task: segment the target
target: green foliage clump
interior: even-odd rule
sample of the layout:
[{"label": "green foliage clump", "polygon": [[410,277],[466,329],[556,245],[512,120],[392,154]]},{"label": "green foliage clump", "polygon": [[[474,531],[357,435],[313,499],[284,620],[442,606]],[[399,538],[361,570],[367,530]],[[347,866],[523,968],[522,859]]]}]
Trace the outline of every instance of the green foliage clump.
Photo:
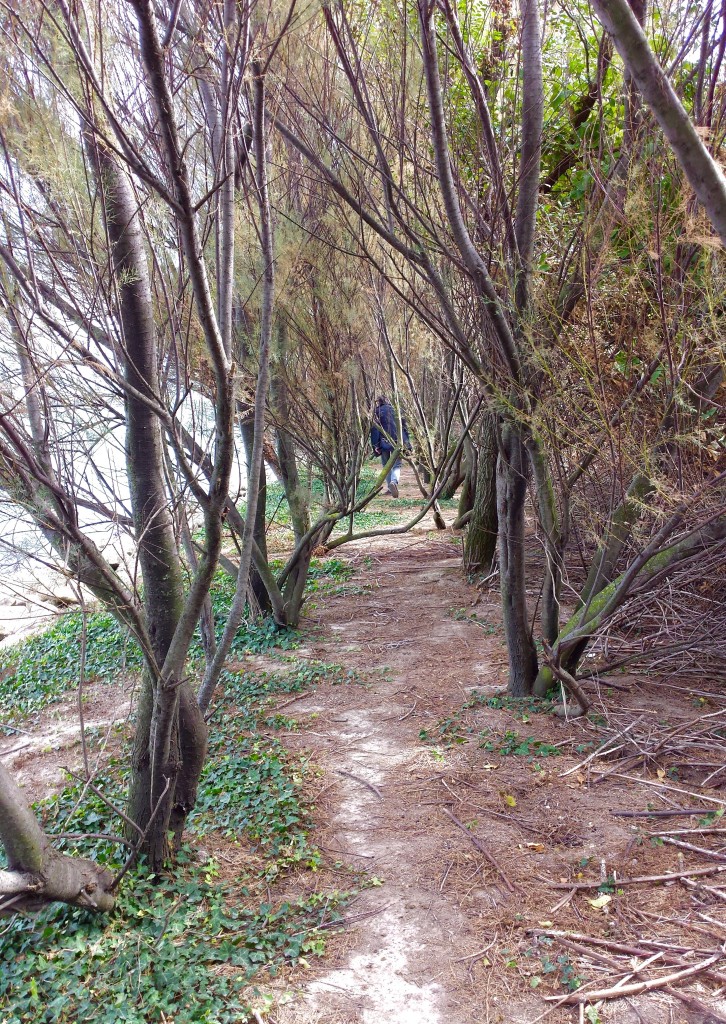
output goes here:
[{"label": "green foliage clump", "polygon": [[491,730],[487,729],[480,733],[480,747],[488,751],[496,752],[505,756],[518,756],[525,757],[530,760],[535,757],[542,758],[550,756],[558,756],[561,752],[559,748],[544,741],[538,740],[531,736],[524,738],[520,737],[518,733],[512,730],[507,730],[501,735],[488,738],[491,734]]},{"label": "green foliage clump", "polygon": [[489,635],[494,635],[502,632],[502,627],[500,624],[491,622],[486,619],[480,619],[475,612],[468,612],[465,608],[453,609],[449,611],[452,618],[458,621],[466,621],[477,625],[481,628]]},{"label": "green foliage clump", "polygon": [[[273,975],[281,966],[324,951],[320,923],[333,921],[354,893],[326,888],[295,900],[275,903],[273,883],[293,866],[317,870],[323,859],[309,839],[311,823],[303,792],[312,771],[304,761],[294,759],[263,729],[275,694],[301,691],[323,678],[339,679],[344,670],[321,662],[303,662],[278,673],[226,673],[223,679],[220,722],[214,725],[208,762],[200,782],[198,804],[189,822],[190,833],[245,845],[244,865],[232,881],[220,881],[220,864],[206,854],[183,850],[173,875],[147,876],[141,866],[124,879],[113,914],[101,919],[77,908],[49,906],[31,920],[16,917],[0,934],[0,1021],[71,1024],[84,1019],[142,1024],[166,1018],[180,1024],[240,1024],[250,1018],[247,1000],[250,982],[262,969]],[[88,833],[102,833],[110,815],[106,800],[122,807],[128,762],[115,759],[95,780],[95,793],[78,780],[37,808],[49,834],[75,832],[85,838],[56,841],[58,848],[72,849],[116,870],[129,852],[115,837],[93,838]]]},{"label": "green foliage clump", "polygon": [[[75,611],[62,616],[43,632],[0,651],[0,722],[13,723],[39,711],[78,684],[83,632],[83,612]],[[113,682],[123,672],[138,672],[142,666],[142,653],[134,637],[108,611],[86,615],[85,678],[89,681]],[[232,644],[232,655],[267,653],[273,649],[290,650],[298,646],[297,634],[294,630],[278,627],[272,618],[243,621]],[[210,593],[217,635],[221,636],[234,593],[235,581],[224,571],[218,570]],[[315,566],[316,579],[346,579],[347,564],[339,560],[332,559]],[[203,658],[201,635],[198,629],[189,650],[189,659],[193,662]]]},{"label": "green foliage clump", "polygon": [[[13,722],[37,711],[50,702],[57,700],[66,691],[77,684],[81,657],[83,625],[83,613],[79,611],[63,615],[46,631],[0,651],[0,721]],[[121,672],[138,670],[141,665],[141,653],[134,639],[109,613],[97,613],[86,616],[85,674],[88,680],[113,681]]]},{"label": "green foliage clump", "polygon": [[511,711],[515,717],[526,723],[532,714],[544,714],[552,711],[552,700],[531,696],[520,698],[505,694],[489,696],[475,689],[464,706],[465,708],[486,707],[496,710],[504,710]]},{"label": "green foliage clump", "polygon": [[449,716],[438,721],[432,729],[420,729],[418,738],[423,742],[436,745],[443,744],[446,748],[467,742],[463,732],[463,726],[458,712],[454,712]]},{"label": "green foliage clump", "polygon": [[166,1019],[179,1024],[237,1024],[248,1019],[248,1005],[244,990],[262,967],[273,973],[284,963],[293,963],[320,948],[315,926],[346,898],[346,894],[326,893],[279,905],[247,899],[247,892],[218,879],[219,866],[211,859],[204,864],[192,864],[188,851],[183,851],[178,872],[173,878],[135,875],[125,885],[113,915],[104,920],[72,907],[51,906],[30,923],[19,916],[7,926],[0,940],[3,968],[0,979],[0,1018],[18,1024],[74,1024],[81,1020],[93,1020],[97,1024],[139,1024]]},{"label": "green foliage clump", "polygon": [[[256,619],[251,618],[242,622],[233,640],[230,654],[235,655],[267,653],[273,649],[291,650],[298,646],[297,633],[291,629],[278,626],[272,618]],[[210,593],[216,638],[221,638],[234,595],[236,584],[235,579],[222,569],[217,569]],[[200,631],[198,627],[189,650],[189,660],[194,661],[201,660],[204,656]]]}]

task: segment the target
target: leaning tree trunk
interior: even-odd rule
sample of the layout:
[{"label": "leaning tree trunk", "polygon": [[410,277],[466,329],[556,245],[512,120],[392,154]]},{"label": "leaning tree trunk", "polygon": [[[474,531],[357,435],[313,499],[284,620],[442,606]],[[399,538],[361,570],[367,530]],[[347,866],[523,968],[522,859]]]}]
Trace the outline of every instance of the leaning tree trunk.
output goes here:
[{"label": "leaning tree trunk", "polygon": [[594,0],[593,5],[600,21],[611,36],[628,72],[659,124],[697,197],[722,241],[726,246],[726,178],[706,147],[652,50],[627,0]]},{"label": "leaning tree trunk", "polygon": [[464,547],[464,562],[467,572],[489,574],[492,570],[497,548],[498,525],[496,483],[497,448],[495,419],[493,413],[485,413],[482,423],[478,456],[476,482],[473,507],[468,526]]},{"label": "leaning tree trunk", "polygon": [[[640,587],[668,576],[678,565],[698,552],[723,542],[726,537],[726,517],[721,516],[666,547],[659,547],[658,536],[630,565],[627,569],[592,598],[586,608],[577,611],[563,628],[552,652],[553,659],[571,675],[575,675],[578,665],[591,641],[606,625],[615,613],[627,600],[636,584]],[[535,684],[535,692],[539,695],[545,694],[555,681],[552,670],[542,665]],[[664,536],[668,524],[659,533]]]},{"label": "leaning tree trunk", "polygon": [[321,525],[319,529],[311,529],[308,534],[297,546],[294,561],[291,559],[286,568],[286,575],[282,585],[286,622],[293,628],[298,625],[303,603],[305,586],[309,573],[310,563],[316,549],[327,542],[334,528],[335,522],[331,521]]},{"label": "leaning tree trunk", "polygon": [[583,608],[612,581],[619,558],[628,540],[632,535],[633,528],[641,516],[647,499],[654,489],[654,484],[646,473],[636,472],[622,502],[615,510],[610,518],[606,534],[601,538],[591,564],[586,582],[578,601],[578,609]]},{"label": "leaning tree trunk", "polygon": [[537,655],[531,632],[526,598],[524,554],[525,520],[524,516],[527,487],[528,458],[524,442],[517,427],[512,424],[505,424],[501,432],[496,474],[499,538],[500,582],[504,628],[509,657],[509,676],[508,687],[511,697],[522,697],[530,694],[537,674]]},{"label": "leaning tree trunk", "polygon": [[112,890],[113,875],[103,867],[87,859],[65,855],[54,849],[28,805],[23,794],[4,767],[0,763],[0,841],[5,851],[8,863],[7,870],[0,870],[0,914],[9,911],[31,910],[46,902],[59,901],[98,911],[110,911],[115,901]]}]

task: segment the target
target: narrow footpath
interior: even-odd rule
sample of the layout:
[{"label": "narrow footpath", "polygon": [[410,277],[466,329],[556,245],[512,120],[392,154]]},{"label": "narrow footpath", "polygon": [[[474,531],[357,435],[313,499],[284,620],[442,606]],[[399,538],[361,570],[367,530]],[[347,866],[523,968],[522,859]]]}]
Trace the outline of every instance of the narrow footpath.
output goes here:
[{"label": "narrow footpath", "polygon": [[535,998],[520,1000],[520,1017],[510,999],[498,1013],[499,994],[488,994],[488,961],[482,948],[493,940],[497,921],[504,923],[517,912],[517,902],[504,883],[441,809],[458,801],[450,786],[471,773],[470,757],[454,745],[434,742],[441,722],[467,702],[474,688],[492,687],[504,681],[506,656],[496,627],[472,625],[472,612],[483,622],[496,613],[496,598],[481,595],[463,579],[460,553],[448,535],[423,532],[359,543],[354,555],[356,594],[324,600],[314,614],[321,634],[302,654],[354,670],[361,681],[309,693],[285,710],[303,727],[299,740],[332,781],[319,811],[326,830],[317,838],[327,852],[357,865],[384,884],[366,891],[349,912],[350,930],[331,945],[330,970],[312,981],[278,1019],[282,1022],[389,1024],[460,1024],[488,1020],[534,1020]]},{"label": "narrow footpath", "polygon": [[[606,738],[638,724],[646,743],[657,742],[665,725],[679,736],[694,713],[680,693],[662,689],[647,692],[648,679],[622,679],[598,696],[590,719],[561,720],[533,701],[513,702],[498,695],[506,684],[507,664],[497,589],[478,589],[463,574],[459,537],[423,525],[409,534],[358,542],[343,549],[356,571],[349,584],[319,596],[303,623],[308,642],[298,655],[344,666],[348,682],[334,686],[329,681],[284,708],[299,725],[284,741],[321,768],[320,795],[316,802],[316,842],[341,865],[341,888],[346,864],[364,870],[372,883],[345,912],[345,927],[330,929],[326,956],[285,979],[290,1000],[271,1011],[269,1024],[534,1024],[545,1019],[550,1024],[705,1024],[726,1018],[707,1015],[714,985],[726,981],[724,973],[690,984],[691,1005],[664,987],[588,1007],[563,1004],[577,990],[590,991],[637,977],[642,962],[656,978],[693,964],[722,942],[724,905],[712,895],[657,880],[687,869],[673,848],[651,838],[641,816],[643,808],[688,802],[687,789],[670,783],[656,763],[637,777],[593,761]],[[611,879],[630,876],[657,883],[619,888]],[[704,812],[726,804],[704,790]],[[704,940],[702,906],[717,932]]]}]

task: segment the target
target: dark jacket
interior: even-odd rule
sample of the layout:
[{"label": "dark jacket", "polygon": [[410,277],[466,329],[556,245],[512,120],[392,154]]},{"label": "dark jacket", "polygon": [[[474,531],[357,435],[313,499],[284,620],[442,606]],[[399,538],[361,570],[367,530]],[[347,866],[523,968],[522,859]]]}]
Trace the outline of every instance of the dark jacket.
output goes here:
[{"label": "dark jacket", "polygon": [[[389,453],[398,445],[398,422],[396,414],[393,408],[388,402],[377,407],[375,411],[371,429],[371,443],[374,449]],[[403,448],[408,448],[410,443],[405,420],[403,420]]]}]

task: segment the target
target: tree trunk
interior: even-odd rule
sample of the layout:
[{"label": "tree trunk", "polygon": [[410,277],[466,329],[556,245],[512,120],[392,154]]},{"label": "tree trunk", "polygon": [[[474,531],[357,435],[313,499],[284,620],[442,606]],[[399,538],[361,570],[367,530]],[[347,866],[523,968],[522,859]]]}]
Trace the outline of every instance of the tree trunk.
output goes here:
[{"label": "tree trunk", "polygon": [[[183,608],[183,580],[166,488],[164,467],[165,453],[160,421],[148,402],[126,393],[126,460],[135,530],[144,589],[143,604],[152,651],[144,676],[133,756],[129,798],[130,819],[148,835],[144,849],[152,870],[159,870],[171,854],[168,838],[172,813],[178,818],[177,776],[186,776],[188,790],[190,769],[184,765],[186,758],[201,769],[199,749],[186,750],[181,744],[182,735],[206,751],[206,730],[183,728],[180,736],[179,691],[187,685],[177,677],[163,678],[161,672]],[[136,201],[124,170],[102,144],[91,141],[90,146],[98,172],[111,248],[112,266],[119,290],[125,378],[135,392],[154,400],[159,392],[156,339],[150,283]]]},{"label": "tree trunk", "polygon": [[[286,380],[283,373],[278,370],[271,379],[271,395],[276,422],[277,454],[281,477],[289,507],[296,545],[300,542],[310,529],[309,495],[300,478],[293,438],[288,428],[289,418],[289,398]],[[286,323],[280,322],[277,333],[278,343],[277,361],[279,368],[283,367],[288,357],[288,333]]]},{"label": "tree trunk", "polygon": [[[253,536],[256,547],[262,557],[267,561],[266,522],[267,484],[264,460],[259,472],[258,495],[256,507]],[[261,613],[268,614],[271,609],[271,602],[265,585],[253,561],[250,570],[249,589]],[[248,418],[240,422],[240,430],[243,440],[246,457],[247,466],[251,468],[254,448],[254,423]],[[250,490],[248,472],[248,495]]]},{"label": "tree trunk", "polygon": [[453,529],[460,529],[470,520],[474,504],[478,463],[477,454],[468,438],[465,444],[466,450],[465,473],[461,488],[457,510],[457,518],[453,525]]},{"label": "tree trunk", "polygon": [[630,483],[624,499],[612,515],[605,535],[600,541],[592,561],[587,580],[578,601],[578,609],[582,609],[601,591],[612,581],[618,560],[626,543],[632,534],[633,527],[642,514],[645,502],[654,489],[653,483],[646,474],[637,472]]},{"label": "tree trunk", "polygon": [[440,495],[441,500],[451,500],[459,487],[465,479],[465,473],[462,469],[462,459],[460,453],[451,466],[449,470],[444,484],[441,490]]},{"label": "tree trunk", "polygon": [[629,74],[637,86],[645,102],[653,113],[676,156],[690,184],[725,246],[726,244],[726,179],[699,136],[696,129],[659,64],[627,0],[594,0],[593,5],[600,21],[611,36]]},{"label": "tree trunk", "polygon": [[304,590],[309,571],[310,563],[314,552],[320,545],[324,545],[332,533],[335,523],[334,522],[324,523],[320,528],[309,532],[310,536],[302,541],[297,551],[297,556],[293,564],[288,563],[287,574],[284,581],[283,592],[286,622],[293,628],[298,625],[304,598]]},{"label": "tree trunk", "polygon": [[527,447],[536,487],[538,516],[544,536],[545,562],[540,619],[544,639],[550,644],[555,643],[560,627],[560,598],[564,566],[564,550],[566,542],[567,498],[563,498],[565,512],[562,517],[565,525],[561,525],[552,479],[539,438],[530,434],[527,440]]},{"label": "tree trunk", "polygon": [[30,809],[21,791],[4,767],[0,763],[0,840],[6,852],[9,869],[0,871],[0,914],[8,911],[31,910],[46,902],[59,901],[102,912],[110,911],[115,903],[111,885],[114,877],[109,871],[89,860],[65,855],[55,850]]},{"label": "tree trunk", "polygon": [[518,429],[512,424],[506,424],[502,427],[496,474],[497,508],[499,531],[499,549],[501,592],[504,628],[509,658],[509,673],[508,690],[512,697],[523,697],[530,694],[537,674],[537,655],[531,633],[526,600],[524,557],[525,508],[528,459],[524,442]]},{"label": "tree trunk", "polygon": [[464,562],[467,572],[489,574],[492,570],[497,548],[498,525],[497,510],[496,472],[497,460],[496,426],[493,413],[485,413],[482,423],[478,456],[476,482],[472,513],[468,526],[464,547]]}]

